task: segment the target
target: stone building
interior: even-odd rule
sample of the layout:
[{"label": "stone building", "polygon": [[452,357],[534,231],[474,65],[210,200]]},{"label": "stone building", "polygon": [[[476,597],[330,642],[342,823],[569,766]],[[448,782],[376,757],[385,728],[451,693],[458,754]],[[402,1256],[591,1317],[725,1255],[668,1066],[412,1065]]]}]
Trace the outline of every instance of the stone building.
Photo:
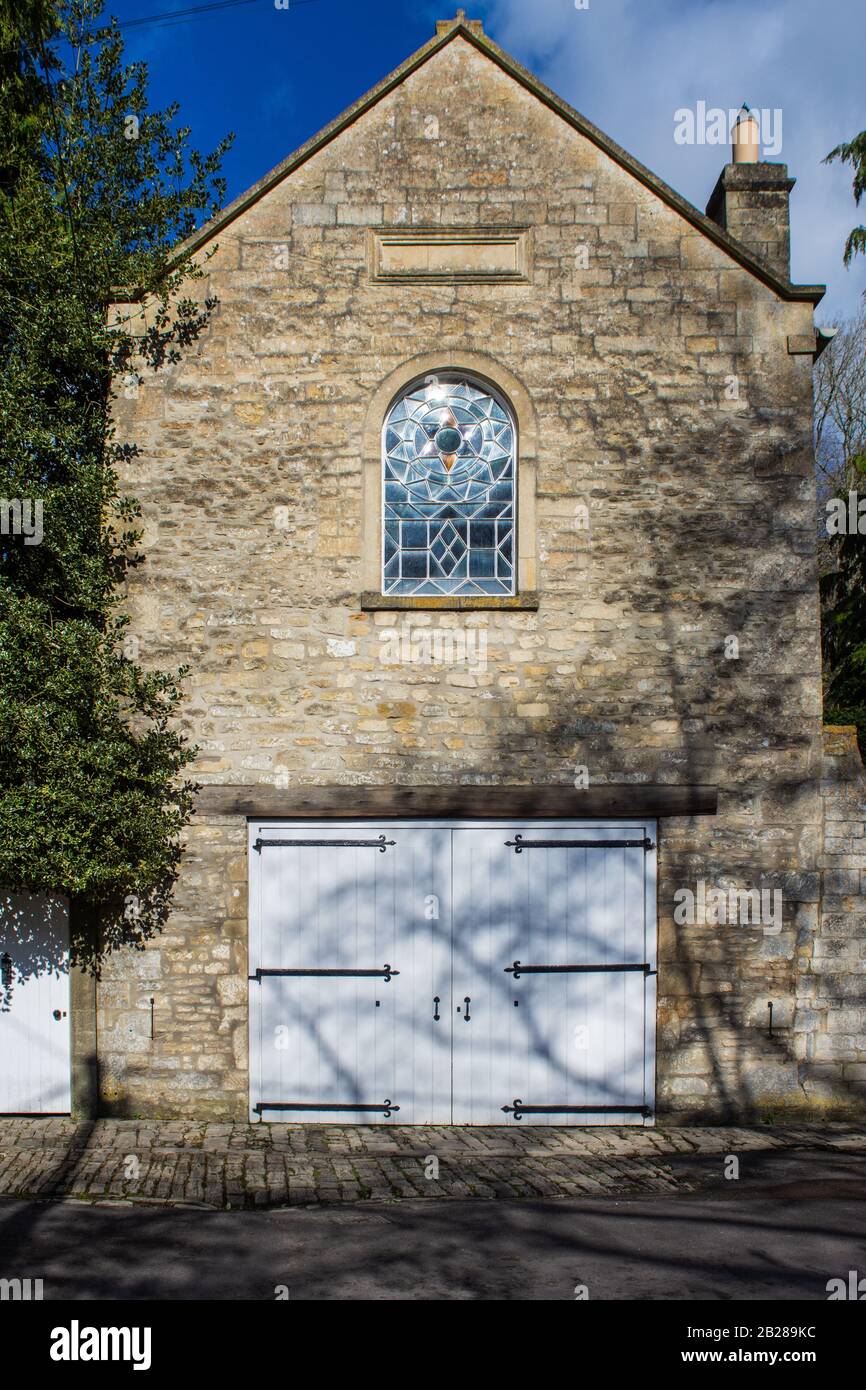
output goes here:
[{"label": "stone building", "polygon": [[[810,384],[821,286],[790,283],[788,169],[736,148],[702,214],[527,72],[460,13],[405,63],[192,239],[206,273],[193,292],[219,301],[209,327],[181,363],[118,395],[118,431],[142,449],[130,485],[144,506],[146,562],[130,583],[130,607],[145,663],[191,666],[184,729],[200,749],[193,774],[203,783],[169,925],[144,952],[110,957],[97,987],[73,979],[73,1103],[103,1114],[388,1122],[612,1123],[852,1114],[866,1091],[866,784],[850,732],[822,729]],[[146,325],[147,302],[116,307]]]}]

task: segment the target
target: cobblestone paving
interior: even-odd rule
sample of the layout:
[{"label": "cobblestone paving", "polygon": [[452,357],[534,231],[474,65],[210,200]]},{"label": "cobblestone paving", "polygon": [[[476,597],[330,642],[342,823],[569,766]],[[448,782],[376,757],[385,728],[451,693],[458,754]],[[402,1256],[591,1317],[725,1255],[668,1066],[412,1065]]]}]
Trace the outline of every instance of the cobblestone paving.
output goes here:
[{"label": "cobblestone paving", "polygon": [[217,1208],[242,1208],[416,1198],[546,1198],[690,1191],[691,1183],[672,1169],[670,1159],[797,1148],[866,1153],[866,1128],[842,1124],[747,1128],[474,1128],[263,1125],[114,1120],[78,1125],[67,1119],[0,1119],[0,1195],[200,1205]]}]

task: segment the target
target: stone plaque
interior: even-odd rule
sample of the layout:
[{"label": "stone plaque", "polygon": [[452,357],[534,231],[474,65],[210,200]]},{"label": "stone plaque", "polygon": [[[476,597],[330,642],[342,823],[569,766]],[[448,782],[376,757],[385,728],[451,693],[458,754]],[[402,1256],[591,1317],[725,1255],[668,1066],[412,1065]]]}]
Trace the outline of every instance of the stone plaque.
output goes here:
[{"label": "stone plaque", "polygon": [[402,280],[407,281],[527,281],[527,231],[523,228],[411,228],[374,229],[371,234],[371,275],[374,281]]}]

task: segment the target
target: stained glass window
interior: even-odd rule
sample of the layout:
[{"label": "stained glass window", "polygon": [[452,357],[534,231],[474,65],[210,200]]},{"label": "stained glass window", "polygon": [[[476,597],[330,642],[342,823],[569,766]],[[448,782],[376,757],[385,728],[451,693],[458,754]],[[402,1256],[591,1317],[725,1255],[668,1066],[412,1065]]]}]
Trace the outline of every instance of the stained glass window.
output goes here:
[{"label": "stained glass window", "polygon": [[384,425],[384,512],[383,593],[398,595],[512,595],[515,591],[515,427],[509,409],[486,388],[463,376],[430,377],[406,390],[391,408]]}]

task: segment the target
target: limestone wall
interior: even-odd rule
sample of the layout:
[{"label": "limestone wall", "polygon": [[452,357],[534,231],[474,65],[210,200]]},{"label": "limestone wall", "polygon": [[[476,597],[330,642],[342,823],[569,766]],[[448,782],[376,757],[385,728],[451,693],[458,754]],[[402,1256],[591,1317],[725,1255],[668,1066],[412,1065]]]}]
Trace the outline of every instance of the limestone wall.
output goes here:
[{"label": "limestone wall", "polygon": [[858,749],[855,728],[827,727],[824,740],[825,754],[821,788],[824,807],[824,838],[821,859],[822,896],[818,931],[811,940],[805,935],[798,943],[805,967],[799,983],[795,1024],[795,1049],[800,1065],[803,1089],[810,1104],[833,1109],[847,1104],[862,1109],[866,1094],[866,776]]},{"label": "limestone wall", "polygon": [[[797,870],[760,874],[761,883],[780,888],[785,908],[781,932],[737,925],[665,927],[669,964],[660,971],[659,1062],[660,1110],[672,1119],[743,1118],[766,1121],[776,1115],[835,1116],[863,1113],[866,1088],[866,781],[853,728],[824,728],[818,826],[805,826]],[[789,808],[792,824],[800,816],[803,796],[813,811],[816,803],[807,788],[797,798],[792,788]],[[675,822],[665,822],[661,853],[674,852]],[[760,840],[743,846],[767,864],[766,851]],[[660,916],[664,918],[664,888],[660,892]],[[768,1004],[774,1004],[771,1033]],[[730,881],[727,872],[716,881]]]},{"label": "limestone wall", "polygon": [[[144,504],[146,564],[133,577],[129,596],[143,662],[191,665],[184,727],[201,749],[195,774],[206,783],[445,784],[572,783],[580,767],[593,782],[717,783],[719,816],[662,824],[660,847],[659,1080],[667,1114],[707,1116],[803,1105],[800,1049],[814,1044],[813,1066],[859,1063],[823,1049],[843,1045],[823,995],[794,1015],[803,940],[816,932],[822,851],[821,712],[809,357],[788,355],[787,337],[809,334],[811,306],[785,301],[464,41],[454,41],[222,231],[199,292],[220,300],[210,328],[180,364],[119,394],[117,433],[142,449],[127,483]],[[369,557],[371,404],[389,380],[474,363],[496,382],[513,381],[523,441],[532,438],[536,611],[390,613],[362,607]],[[103,1105],[119,1114],[245,1114],[245,829],[241,819],[197,819],[170,928],[145,954],[108,963],[99,1003]],[[526,281],[417,284],[376,279],[370,268],[369,230],[377,226],[495,226],[526,228]],[[674,891],[699,878],[783,886],[786,918],[780,934],[675,927]],[[386,664],[382,633],[406,623],[484,632],[484,665]],[[827,916],[808,967],[815,982],[835,940]],[[776,1000],[776,1040],[765,1038],[767,999]],[[149,998],[155,997],[155,1038],[149,1039]]]}]

